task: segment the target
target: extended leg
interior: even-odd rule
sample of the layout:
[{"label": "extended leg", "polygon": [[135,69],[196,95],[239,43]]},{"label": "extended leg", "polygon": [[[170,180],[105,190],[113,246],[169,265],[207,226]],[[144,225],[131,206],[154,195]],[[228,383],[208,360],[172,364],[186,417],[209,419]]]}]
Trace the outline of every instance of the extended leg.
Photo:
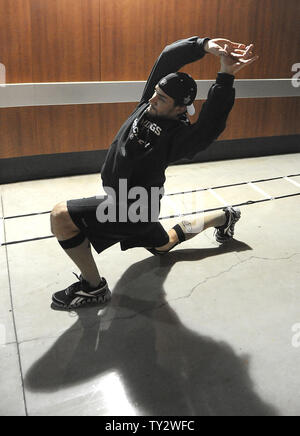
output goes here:
[{"label": "extended leg", "polygon": [[161,247],[150,250],[154,255],[164,254],[180,243],[192,238],[200,233],[210,227],[215,227],[216,231],[215,236],[218,243],[223,243],[233,239],[235,224],[238,222],[241,216],[241,212],[239,208],[230,206],[220,211],[202,214],[200,217],[192,220],[185,220],[176,225],[168,232],[169,236],[169,243]]},{"label": "extended leg", "polygon": [[[219,227],[225,224],[226,220],[226,215],[224,211],[214,211],[216,212],[205,213],[194,219],[186,219],[181,222],[174,228],[170,229],[168,233],[169,235],[169,243],[161,247],[156,247],[157,252],[158,251],[166,252],[184,240],[188,240],[196,236],[200,233],[208,228],[213,227]],[[181,227],[182,233],[180,231],[177,226]]]}]

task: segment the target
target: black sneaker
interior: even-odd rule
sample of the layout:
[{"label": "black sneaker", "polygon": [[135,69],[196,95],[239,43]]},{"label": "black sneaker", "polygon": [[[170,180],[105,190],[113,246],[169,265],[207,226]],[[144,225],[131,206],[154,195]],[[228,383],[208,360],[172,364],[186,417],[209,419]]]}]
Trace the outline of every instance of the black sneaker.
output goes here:
[{"label": "black sneaker", "polygon": [[217,227],[216,227],[214,235],[215,235],[217,242],[222,243],[223,243],[232,239],[233,239],[234,233],[234,228],[236,223],[237,223],[241,216],[241,212],[239,208],[235,207],[228,207],[224,209],[226,216],[226,222],[223,226]]},{"label": "black sneaker", "polygon": [[83,279],[81,274],[79,278],[74,272],[79,281],[73,284],[66,289],[58,292],[54,293],[52,297],[52,303],[51,307],[54,309],[69,310],[73,310],[85,306],[101,305],[106,303],[110,301],[111,297],[111,293],[108,287],[106,280],[102,277],[100,284],[96,287],[92,288],[87,281]]}]

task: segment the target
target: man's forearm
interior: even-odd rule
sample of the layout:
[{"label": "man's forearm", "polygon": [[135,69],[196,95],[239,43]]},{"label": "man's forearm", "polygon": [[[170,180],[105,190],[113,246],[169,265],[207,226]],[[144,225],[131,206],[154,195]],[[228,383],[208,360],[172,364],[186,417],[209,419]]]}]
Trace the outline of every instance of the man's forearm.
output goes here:
[{"label": "man's forearm", "polygon": [[170,45],[166,46],[158,58],[150,74],[142,96],[142,100],[149,100],[153,94],[156,84],[165,76],[173,72],[177,72],[184,66],[188,64],[199,60],[206,55],[204,48],[205,38],[201,38],[197,36],[192,37],[176,41]]}]

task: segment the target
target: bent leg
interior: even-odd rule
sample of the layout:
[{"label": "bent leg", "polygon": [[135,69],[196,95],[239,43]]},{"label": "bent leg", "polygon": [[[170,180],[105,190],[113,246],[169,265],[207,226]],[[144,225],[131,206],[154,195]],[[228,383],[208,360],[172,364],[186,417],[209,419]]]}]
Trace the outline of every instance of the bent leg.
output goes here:
[{"label": "bent leg", "polygon": [[68,210],[66,202],[61,202],[56,205],[53,209],[50,216],[51,230],[52,234],[54,234],[59,241],[67,240],[75,236],[80,233],[80,229],[75,225],[70,216]]},{"label": "bent leg", "polygon": [[101,279],[99,272],[91,251],[91,247],[89,242],[85,235],[81,231],[73,222],[68,210],[66,202],[63,202],[56,205],[52,210],[50,219],[51,221],[51,230],[66,253],[72,260],[81,272],[82,276],[92,287],[96,287],[100,283]]}]

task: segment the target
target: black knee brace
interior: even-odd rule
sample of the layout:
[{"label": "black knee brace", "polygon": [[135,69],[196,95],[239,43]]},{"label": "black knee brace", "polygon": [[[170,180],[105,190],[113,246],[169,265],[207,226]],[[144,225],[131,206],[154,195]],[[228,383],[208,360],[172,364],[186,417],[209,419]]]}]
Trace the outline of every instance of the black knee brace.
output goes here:
[{"label": "black knee brace", "polygon": [[69,249],[74,248],[82,244],[86,237],[84,233],[80,232],[80,233],[76,235],[76,236],[67,240],[61,241],[58,240],[59,243],[63,249]]},{"label": "black knee brace", "polygon": [[183,231],[180,225],[178,224],[176,224],[173,228],[175,231],[178,237],[179,241],[180,242],[184,242],[186,239],[185,233]]}]

